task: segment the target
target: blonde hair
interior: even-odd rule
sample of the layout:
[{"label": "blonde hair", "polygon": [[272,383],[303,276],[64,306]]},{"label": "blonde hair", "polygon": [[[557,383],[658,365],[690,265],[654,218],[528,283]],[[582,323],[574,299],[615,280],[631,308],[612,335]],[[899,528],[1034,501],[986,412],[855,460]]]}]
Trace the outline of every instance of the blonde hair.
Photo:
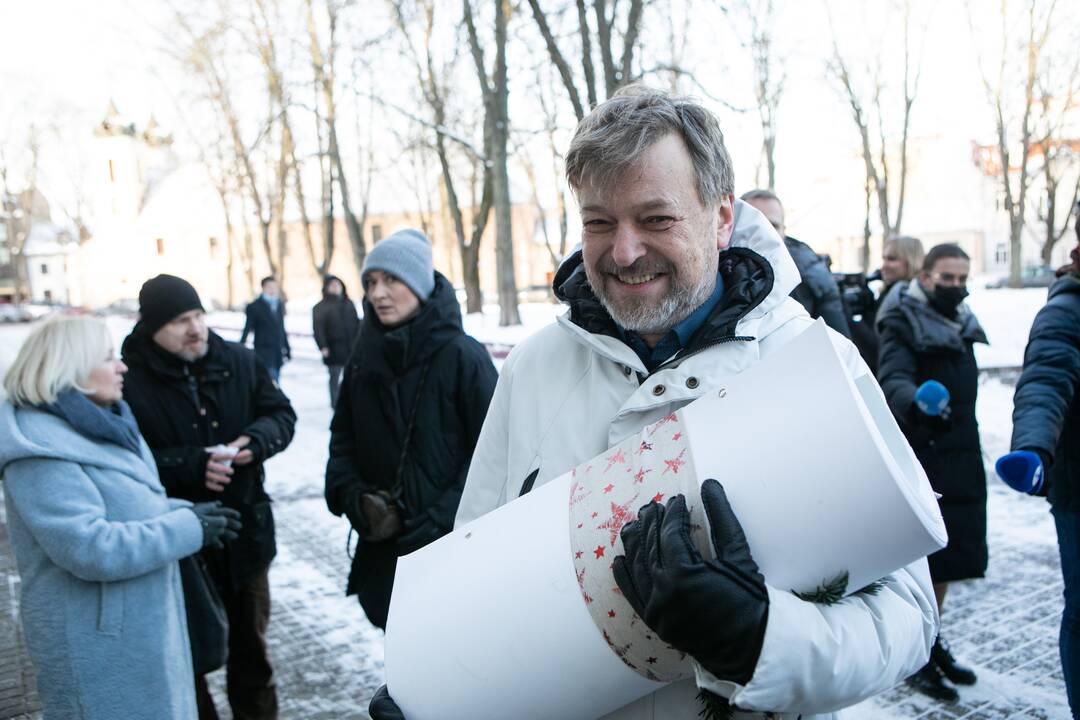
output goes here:
[{"label": "blonde hair", "polygon": [[925,252],[921,241],[917,238],[910,236],[892,236],[885,241],[882,252],[890,246],[894,247],[901,258],[905,260],[908,266],[908,272],[905,280],[912,280],[923,267]]},{"label": "blonde hair", "polygon": [[14,362],[4,376],[3,386],[10,403],[18,407],[53,403],[60,393],[69,388],[88,392],[78,384],[85,380],[91,371],[108,359],[113,344],[105,323],[95,318],[75,316],[52,316],[32,332],[22,345]]}]

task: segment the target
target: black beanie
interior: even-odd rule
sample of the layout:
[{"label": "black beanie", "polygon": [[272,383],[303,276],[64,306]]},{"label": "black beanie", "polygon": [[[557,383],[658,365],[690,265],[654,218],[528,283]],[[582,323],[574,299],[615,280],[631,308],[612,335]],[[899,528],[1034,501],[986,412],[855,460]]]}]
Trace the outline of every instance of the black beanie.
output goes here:
[{"label": "black beanie", "polygon": [[150,336],[163,326],[185,312],[204,309],[195,288],[183,278],[165,274],[161,274],[143,283],[139,293],[140,326]]}]

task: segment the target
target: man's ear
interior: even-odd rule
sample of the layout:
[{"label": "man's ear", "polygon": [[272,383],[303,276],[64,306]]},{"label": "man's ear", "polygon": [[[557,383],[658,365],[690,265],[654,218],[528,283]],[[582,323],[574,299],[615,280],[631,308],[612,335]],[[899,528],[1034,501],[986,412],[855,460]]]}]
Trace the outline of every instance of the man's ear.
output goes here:
[{"label": "man's ear", "polygon": [[717,233],[717,250],[723,250],[727,248],[730,242],[734,224],[734,196],[730,194],[722,196],[717,202],[716,209],[718,218]]}]

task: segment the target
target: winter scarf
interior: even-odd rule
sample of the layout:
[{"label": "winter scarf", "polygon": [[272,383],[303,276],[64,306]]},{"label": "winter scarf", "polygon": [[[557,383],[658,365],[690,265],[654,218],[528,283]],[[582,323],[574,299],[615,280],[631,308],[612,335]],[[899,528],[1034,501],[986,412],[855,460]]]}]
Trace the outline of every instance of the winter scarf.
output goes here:
[{"label": "winter scarf", "polygon": [[141,454],[141,437],[135,420],[127,403],[121,400],[106,408],[96,405],[82,391],[70,388],[61,392],[54,403],[42,407],[42,409],[65,420],[78,432],[88,438],[112,443],[129,450],[137,455]]}]

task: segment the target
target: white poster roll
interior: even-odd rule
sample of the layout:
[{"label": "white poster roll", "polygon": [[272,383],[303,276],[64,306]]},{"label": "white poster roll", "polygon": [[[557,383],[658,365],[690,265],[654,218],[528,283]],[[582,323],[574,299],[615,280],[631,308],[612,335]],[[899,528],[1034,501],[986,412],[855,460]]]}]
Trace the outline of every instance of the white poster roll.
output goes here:
[{"label": "white poster roll", "polygon": [[834,593],[846,596],[946,544],[945,528],[927,478],[872,379],[851,380],[821,321],[784,346],[691,404],[548,483],[399,561],[387,631],[385,661],[389,690],[409,720],[462,720],[483,717],[531,720],[597,718],[662,687],[664,683],[690,674],[684,657],[662,643],[632,612],[610,576],[610,559],[624,551],[617,531],[648,501],[686,494],[695,540],[705,558],[713,556],[700,503],[700,483],[711,477],[721,482],[767,583],[779,589],[810,593],[830,583]]}]

